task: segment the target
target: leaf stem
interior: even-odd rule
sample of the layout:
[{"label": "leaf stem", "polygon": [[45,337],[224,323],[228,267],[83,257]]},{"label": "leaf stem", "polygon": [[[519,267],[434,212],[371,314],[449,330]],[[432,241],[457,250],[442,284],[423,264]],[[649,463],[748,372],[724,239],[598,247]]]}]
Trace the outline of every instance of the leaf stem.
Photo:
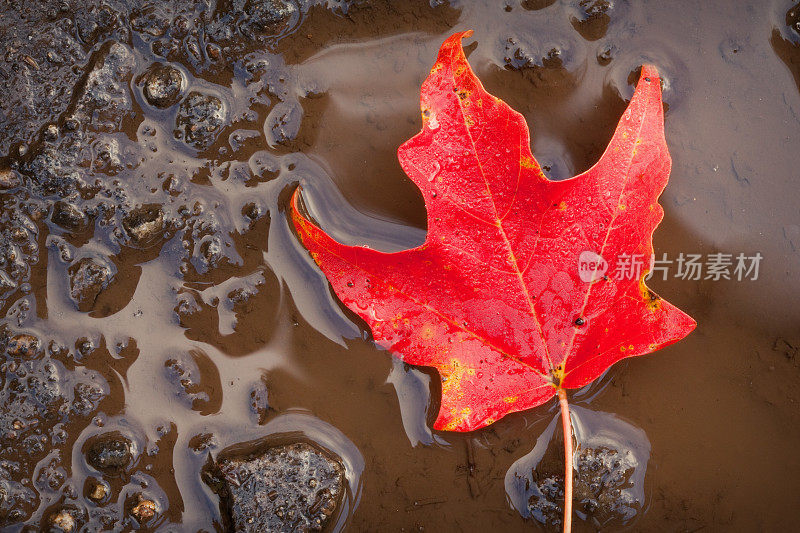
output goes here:
[{"label": "leaf stem", "polygon": [[565,460],[564,502],[563,533],[571,533],[572,504],[573,494],[573,454],[572,429],[566,390],[559,388],[558,394],[561,411],[564,438]]}]

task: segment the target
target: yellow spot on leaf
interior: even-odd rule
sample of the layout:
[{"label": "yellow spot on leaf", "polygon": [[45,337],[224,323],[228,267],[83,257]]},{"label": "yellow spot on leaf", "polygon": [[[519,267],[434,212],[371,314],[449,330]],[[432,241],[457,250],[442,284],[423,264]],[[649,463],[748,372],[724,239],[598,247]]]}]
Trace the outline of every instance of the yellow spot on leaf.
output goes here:
[{"label": "yellow spot on leaf", "polygon": [[552,374],[552,381],[555,386],[559,387],[565,377],[565,373],[563,365],[559,364],[553,369]]},{"label": "yellow spot on leaf", "polygon": [[567,206],[566,202],[562,201],[557,205],[558,210],[562,211],[566,210]]},{"label": "yellow spot on leaf", "polygon": [[525,168],[531,169],[535,169],[536,167],[534,160],[526,156],[523,156],[520,161],[521,166]]},{"label": "yellow spot on leaf", "polygon": [[645,271],[639,281],[639,291],[648,308],[652,311],[660,309],[661,305],[661,298],[648,287],[646,285],[644,280],[649,271]]},{"label": "yellow spot on leaf", "polygon": [[446,431],[453,431],[457,428],[458,424],[461,420],[457,418],[452,418],[442,429]]},{"label": "yellow spot on leaf", "polygon": [[518,397],[516,396],[508,396],[510,397],[505,397],[503,401],[510,404],[512,403],[516,403],[518,399]]}]

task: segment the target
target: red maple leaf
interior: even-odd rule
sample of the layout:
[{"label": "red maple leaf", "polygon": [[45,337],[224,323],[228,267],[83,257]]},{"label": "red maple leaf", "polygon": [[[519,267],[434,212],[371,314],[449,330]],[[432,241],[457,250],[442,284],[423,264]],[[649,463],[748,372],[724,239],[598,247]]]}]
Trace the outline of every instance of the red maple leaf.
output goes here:
[{"label": "red maple leaf", "polygon": [[590,170],[565,181],[548,181],[530,151],[529,133],[523,116],[485,90],[467,63],[460,41],[472,32],[454,34],[443,43],[436,62],[421,89],[422,131],[400,147],[397,154],[404,170],[422,192],[427,210],[428,232],[424,245],[392,254],[336,242],[299,212],[297,191],[292,199],[292,217],[300,238],[327,277],[339,299],[369,325],[375,341],[409,364],[436,367],[442,379],[442,398],[435,429],[469,431],[488,425],[509,413],[539,406],[558,392],[566,406],[564,389],[581,387],[595,379],[618,360],[655,351],[686,336],[696,325],[693,319],[652,292],[643,282],[653,254],[652,235],[664,213],[657,201],[667,182],[671,164],[664,135],[660,79],[655,67],[644,66],[635,92],[604,154]]}]

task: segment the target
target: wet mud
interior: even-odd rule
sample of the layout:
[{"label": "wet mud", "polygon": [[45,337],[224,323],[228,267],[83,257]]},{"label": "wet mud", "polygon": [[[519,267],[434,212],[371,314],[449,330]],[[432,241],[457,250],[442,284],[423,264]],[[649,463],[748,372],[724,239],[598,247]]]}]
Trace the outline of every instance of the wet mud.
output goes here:
[{"label": "wet mud", "polygon": [[664,77],[667,139],[673,160],[670,182],[661,200],[666,215],[654,238],[657,254],[762,254],[758,279],[686,279],[656,276],[649,285],[698,320],[698,329],[684,341],[651,355],[617,364],[593,385],[571,393],[576,439],[576,531],[787,531],[797,529],[800,425],[800,215],[796,153],[800,134],[800,6],[781,0],[720,2],[381,0],[134,0],[48,1],[9,0],[0,9],[0,531],[435,530],[439,531],[558,530],[563,489],[560,431],[554,402],[465,435],[430,430],[441,386],[436,371],[404,365],[373,345],[364,324],[341,306],[291,229],[286,206],[298,185],[310,215],[340,241],[396,251],[424,241],[425,213],[422,197],[397,164],[396,148],[420,129],[419,90],[442,40],[453,31],[475,30],[465,45],[471,64],[488,89],[525,115],[531,130],[533,152],[551,179],[564,179],[589,168],[601,155],[630,96],[639,65],[654,62]]}]

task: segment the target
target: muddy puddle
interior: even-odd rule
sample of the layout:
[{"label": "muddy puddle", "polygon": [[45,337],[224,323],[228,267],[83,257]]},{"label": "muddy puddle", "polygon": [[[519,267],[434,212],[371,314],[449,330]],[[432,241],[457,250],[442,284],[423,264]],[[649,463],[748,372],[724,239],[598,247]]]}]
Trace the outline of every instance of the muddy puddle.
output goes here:
[{"label": "muddy puddle", "polygon": [[[796,156],[800,140],[800,8],[782,0],[721,2],[384,0],[10,1],[0,4],[0,414],[0,530],[5,531],[222,531],[228,528],[347,531],[490,531],[557,530],[560,520],[563,468],[555,402],[508,417],[471,435],[431,431],[440,387],[435,371],[406,366],[373,345],[364,324],[338,303],[286,219],[289,195],[300,184],[308,211],[337,239],[390,251],[415,246],[426,236],[423,199],[397,163],[396,148],[420,129],[419,88],[443,39],[456,30],[476,31],[465,43],[470,62],[488,90],[524,114],[531,128],[533,153],[554,180],[588,169],[600,156],[631,94],[638,65],[652,61],[665,76],[666,134],[674,163],[662,201],[666,218],[655,234],[655,250],[675,262],[649,283],[657,292],[693,316],[700,326],[687,339],[655,354],[616,364],[595,384],[571,395],[577,437],[575,526],[578,531],[787,531],[797,529],[800,425],[800,213]],[[730,279],[677,275],[680,256],[731,254]],[[738,280],[734,270],[737,255],[761,256],[758,274]]]}]

